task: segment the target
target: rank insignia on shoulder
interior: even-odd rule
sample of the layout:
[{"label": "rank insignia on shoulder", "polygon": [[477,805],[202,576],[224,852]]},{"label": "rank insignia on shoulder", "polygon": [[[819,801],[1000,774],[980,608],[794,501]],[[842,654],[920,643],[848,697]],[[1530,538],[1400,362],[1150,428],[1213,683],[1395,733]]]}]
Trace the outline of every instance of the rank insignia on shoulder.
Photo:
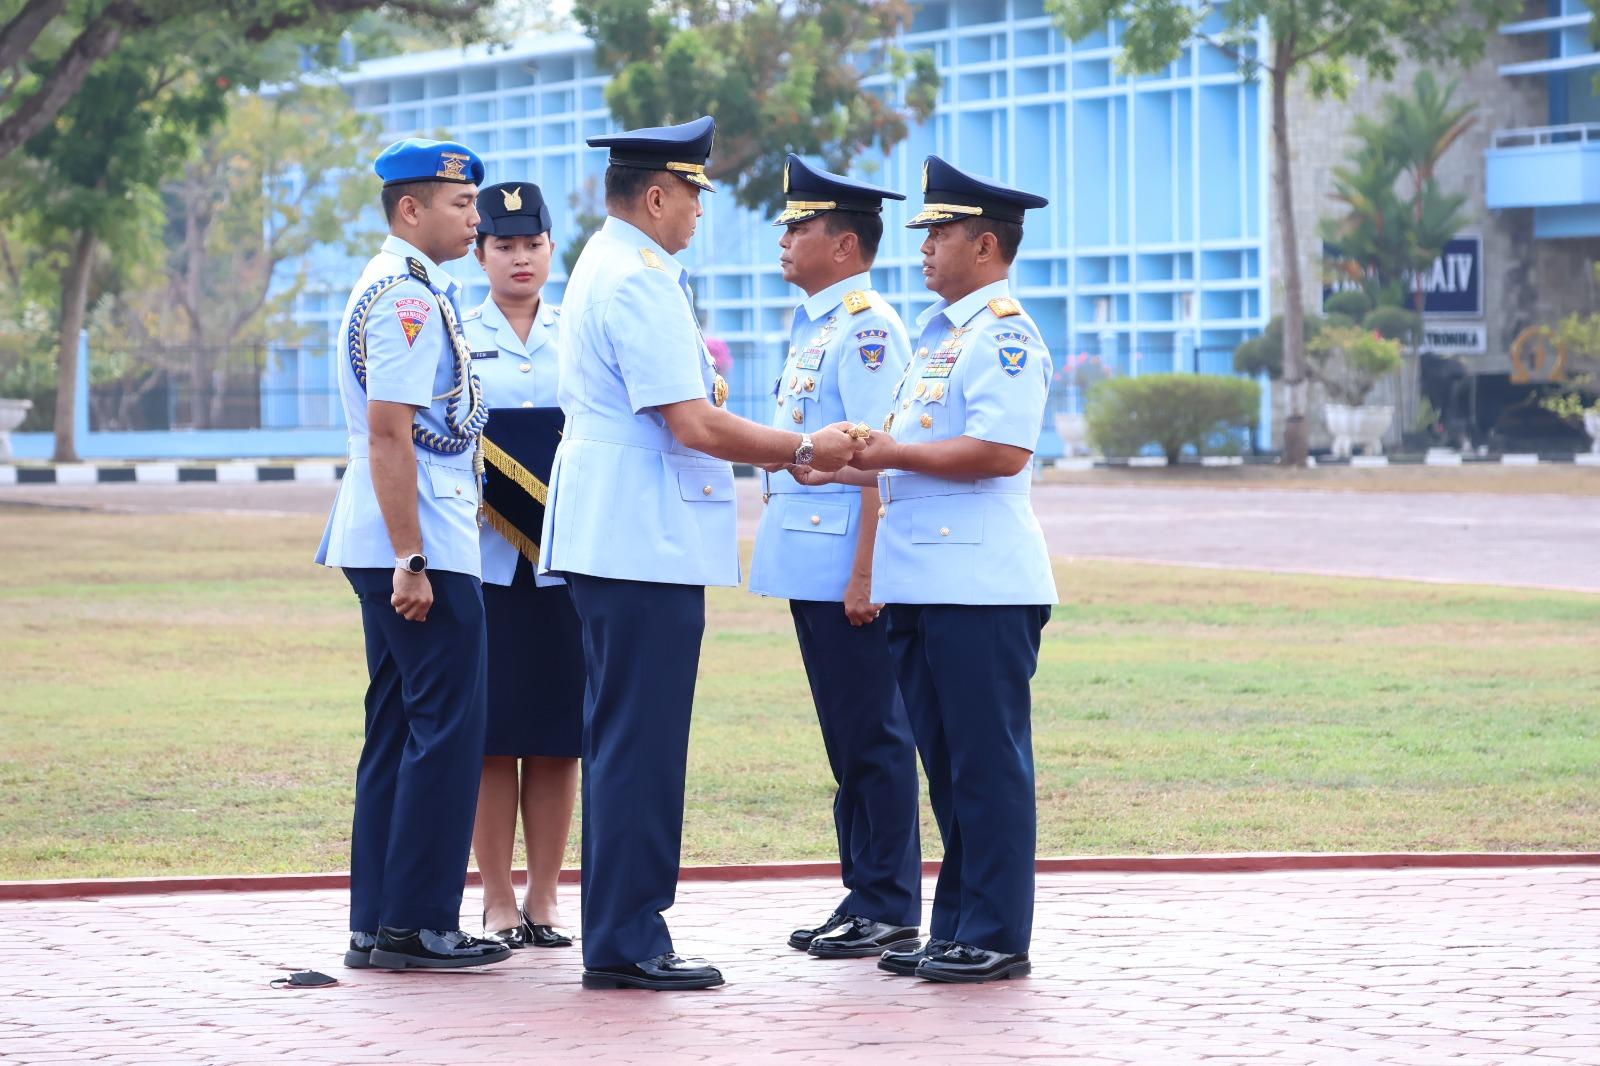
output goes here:
[{"label": "rank insignia on shoulder", "polygon": [[1022,309],[1014,300],[1008,297],[1000,297],[989,301],[987,306],[996,317],[1003,318],[1021,314]]},{"label": "rank insignia on shoulder", "polygon": [[408,347],[412,346],[425,325],[432,309],[428,301],[410,297],[395,300],[395,312],[407,341]]},{"label": "rank insignia on shoulder", "polygon": [[863,312],[869,309],[871,305],[870,299],[865,291],[853,290],[846,293],[843,299],[843,305],[847,312],[853,315]]},{"label": "rank insignia on shoulder", "polygon": [[406,262],[409,272],[412,277],[426,285],[431,286],[431,281],[426,268],[421,261],[413,257],[407,257]]},{"label": "rank insignia on shoulder", "polygon": [[639,251],[644,264],[648,268],[665,271],[665,267],[661,260],[652,249],[640,247]]}]

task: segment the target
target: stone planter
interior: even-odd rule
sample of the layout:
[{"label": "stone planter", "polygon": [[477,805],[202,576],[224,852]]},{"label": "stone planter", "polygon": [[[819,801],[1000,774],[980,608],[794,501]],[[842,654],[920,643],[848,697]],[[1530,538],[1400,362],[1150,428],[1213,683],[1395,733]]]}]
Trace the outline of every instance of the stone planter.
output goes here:
[{"label": "stone planter", "polygon": [[1360,446],[1366,455],[1383,455],[1382,439],[1392,423],[1394,412],[1394,405],[1369,405],[1355,406],[1329,403],[1324,406],[1325,421],[1333,439],[1331,451],[1333,458],[1351,458],[1355,446]]},{"label": "stone planter", "polygon": [[12,456],[10,442],[10,432],[19,426],[32,408],[33,404],[32,400],[0,398],[0,461],[9,461]]},{"label": "stone planter", "polygon": [[1063,455],[1067,457],[1091,455],[1087,434],[1087,423],[1084,415],[1071,413],[1057,412],[1054,417],[1057,432],[1061,439],[1063,447]]},{"label": "stone planter", "polygon": [[1584,411],[1583,421],[1584,429],[1591,439],[1590,453],[1600,455],[1600,410],[1591,409]]}]

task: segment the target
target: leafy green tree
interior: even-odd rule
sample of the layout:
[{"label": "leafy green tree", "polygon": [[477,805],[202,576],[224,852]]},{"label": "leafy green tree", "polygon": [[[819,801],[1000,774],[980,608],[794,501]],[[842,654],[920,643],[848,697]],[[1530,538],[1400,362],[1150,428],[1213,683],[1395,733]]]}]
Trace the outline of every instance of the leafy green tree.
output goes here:
[{"label": "leafy green tree", "polygon": [[[707,171],[732,186],[737,201],[745,206],[775,209],[782,199],[782,171],[785,151],[821,156],[830,167],[844,171],[861,151],[874,144],[886,152],[906,136],[908,120],[924,120],[933,110],[939,81],[933,57],[928,51],[909,52],[894,45],[894,35],[909,23],[911,9],[906,0],[576,0],[573,13],[596,43],[599,60],[615,75],[605,91],[610,112],[625,128],[677,122],[710,113],[718,119],[717,144]],[[862,88],[868,73],[886,72],[891,83],[883,92]]]},{"label": "leafy green tree", "polygon": [[[1147,73],[1163,70],[1195,43],[1216,48],[1234,60],[1246,76],[1264,75],[1270,87],[1273,176],[1273,224],[1277,231],[1284,279],[1285,352],[1283,381],[1287,387],[1288,410],[1284,432],[1284,463],[1305,466],[1309,428],[1306,417],[1309,381],[1303,326],[1305,317],[1301,255],[1294,213],[1290,161],[1289,89],[1297,77],[1316,95],[1345,95],[1355,63],[1379,78],[1390,78],[1403,55],[1461,61],[1481,54],[1487,33],[1522,9],[1521,0],[1045,0],[1063,34],[1078,41],[1117,19],[1122,50],[1118,63],[1126,70]],[[1267,31],[1258,51],[1255,43],[1259,27]]]},{"label": "leafy green tree", "polygon": [[211,32],[250,48],[283,43],[283,35],[292,31],[300,35],[299,44],[321,45],[325,50],[358,16],[375,11],[417,22],[452,40],[481,36],[484,0],[91,0],[87,3],[70,3],[66,0],[0,0],[0,155],[2,160],[49,126],[101,68],[124,49],[162,43],[174,57],[185,56],[191,43]]}]

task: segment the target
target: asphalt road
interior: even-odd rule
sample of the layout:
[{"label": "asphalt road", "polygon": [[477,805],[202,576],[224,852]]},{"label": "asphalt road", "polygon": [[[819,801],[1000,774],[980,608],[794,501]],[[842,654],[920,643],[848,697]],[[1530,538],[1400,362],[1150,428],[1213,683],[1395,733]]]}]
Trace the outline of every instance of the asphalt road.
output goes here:
[{"label": "asphalt road", "polygon": [[[1051,484],[1035,486],[1034,503],[1053,555],[1069,558],[1100,558],[1198,566],[1451,582],[1533,586],[1600,592],[1600,498],[1585,496],[1311,491],[1301,490],[1091,486]],[[115,484],[80,486],[26,485],[0,487],[0,522],[18,506],[71,507],[115,512],[325,515],[336,487],[325,483],[268,482],[235,484],[191,483],[171,485]],[[756,482],[740,479],[741,535],[752,536],[761,506]]]}]

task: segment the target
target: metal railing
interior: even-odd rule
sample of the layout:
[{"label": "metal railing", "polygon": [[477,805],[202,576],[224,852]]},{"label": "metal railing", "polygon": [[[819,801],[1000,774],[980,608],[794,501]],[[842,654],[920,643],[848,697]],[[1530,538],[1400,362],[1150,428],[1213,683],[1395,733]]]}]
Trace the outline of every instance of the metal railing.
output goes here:
[{"label": "metal railing", "polygon": [[1491,147],[1497,150],[1542,147],[1558,145],[1600,143],[1600,123],[1575,123],[1562,125],[1495,130],[1491,138]]}]

